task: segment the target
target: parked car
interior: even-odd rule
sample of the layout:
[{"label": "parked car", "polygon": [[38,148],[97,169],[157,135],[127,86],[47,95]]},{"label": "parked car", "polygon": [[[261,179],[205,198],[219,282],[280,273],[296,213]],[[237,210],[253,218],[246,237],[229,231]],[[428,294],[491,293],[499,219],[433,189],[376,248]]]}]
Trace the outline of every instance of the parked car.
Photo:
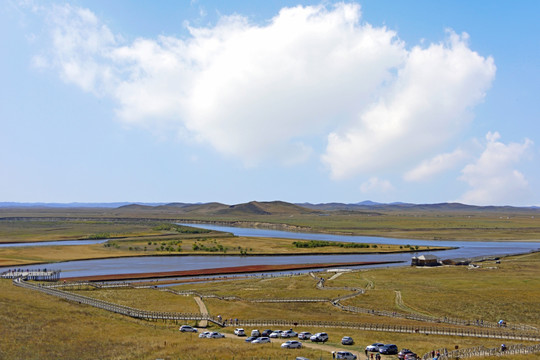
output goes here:
[{"label": "parked car", "polygon": [[372,344],[367,346],[365,350],[367,350],[369,352],[379,352],[379,349],[385,345],[382,343],[374,343]]},{"label": "parked car", "polygon": [[260,337],[256,338],[256,339],[251,342],[255,344],[258,343],[270,343],[271,341],[269,337]]},{"label": "parked car", "polygon": [[265,337],[269,337],[269,336],[273,331],[269,329],[266,329],[261,332],[261,336]]},{"label": "parked car", "polygon": [[405,356],[410,353],[414,353],[411,350],[407,349],[403,349],[396,355],[398,355],[398,359],[402,360],[405,359]]},{"label": "parked car", "polygon": [[243,328],[237,328],[234,330],[234,334],[238,336],[245,336],[245,332]]},{"label": "parked car", "polygon": [[199,338],[207,338],[208,336],[211,332],[209,331],[205,331],[199,334]]},{"label": "parked car", "polygon": [[298,334],[298,338],[302,340],[309,340],[312,335],[310,332],[302,332]]},{"label": "parked car", "polygon": [[262,336],[261,335],[258,329],[255,329],[251,331],[251,336],[258,337]]},{"label": "parked car", "polygon": [[255,337],[251,336],[249,338],[248,336],[245,340],[245,342],[246,342],[250,343],[258,338],[259,337]]},{"label": "parked car", "polygon": [[283,348],[300,348],[302,347],[302,343],[298,341],[294,340],[290,340],[288,341],[287,341],[280,346]]},{"label": "parked car", "polygon": [[347,351],[338,351],[336,354],[336,359],[357,360],[357,356]]},{"label": "parked car", "polygon": [[296,357],[295,360],[310,360],[310,359],[303,357]]},{"label": "parked car", "polygon": [[393,354],[397,354],[398,352],[398,347],[394,344],[385,344],[383,347],[379,348],[379,353],[384,354],[392,355]]},{"label": "parked car", "polygon": [[276,330],[272,332],[269,336],[271,338],[279,338],[282,331],[283,330]]},{"label": "parked car", "polygon": [[324,342],[328,341],[328,336],[326,333],[322,332],[321,333],[317,333],[311,336],[310,339],[313,342]]},{"label": "parked car", "polygon": [[287,338],[296,337],[299,335],[291,329],[289,330],[288,330],[281,332],[280,337],[283,338]]},{"label": "parked car", "polygon": [[346,336],[344,336],[341,341],[342,344],[345,345],[353,345],[354,343],[354,339],[353,341],[352,337]]},{"label": "parked car", "polygon": [[412,352],[407,354],[406,353],[404,360],[414,360],[419,359],[418,355],[416,353]]},{"label": "parked car", "polygon": [[224,338],[225,336],[225,335],[218,332],[212,332],[208,335],[206,336],[209,338]]},{"label": "parked car", "polygon": [[179,329],[179,331],[184,332],[197,332],[199,331],[195,328],[191,326],[187,325],[182,325]]}]

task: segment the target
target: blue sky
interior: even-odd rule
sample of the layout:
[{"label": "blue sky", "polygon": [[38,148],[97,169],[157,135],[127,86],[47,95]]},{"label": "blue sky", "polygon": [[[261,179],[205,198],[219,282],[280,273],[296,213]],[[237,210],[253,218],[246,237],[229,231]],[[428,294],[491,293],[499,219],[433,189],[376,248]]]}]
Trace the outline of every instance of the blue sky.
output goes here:
[{"label": "blue sky", "polygon": [[537,17],[540,5],[537,1],[362,1],[358,2],[228,1],[112,1],[35,2],[7,0],[0,5],[0,201],[37,202],[217,202],[232,204],[250,201],[329,202],[352,203],[362,201],[432,203],[456,201],[481,205],[540,205],[540,165],[539,159],[540,27]]}]

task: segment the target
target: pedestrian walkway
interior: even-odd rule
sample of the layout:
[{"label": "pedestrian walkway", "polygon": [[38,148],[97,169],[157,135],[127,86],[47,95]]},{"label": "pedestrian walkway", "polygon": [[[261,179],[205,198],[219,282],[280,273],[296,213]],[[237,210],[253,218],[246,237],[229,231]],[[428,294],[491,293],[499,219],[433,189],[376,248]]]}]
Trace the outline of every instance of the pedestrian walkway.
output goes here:
[{"label": "pedestrian walkway", "polygon": [[31,270],[15,269],[6,271],[0,274],[0,277],[4,279],[12,279],[21,278],[25,280],[46,281],[58,281],[60,277],[60,270],[49,270],[45,269],[41,270]]},{"label": "pedestrian walkway", "polygon": [[[199,307],[201,315],[206,316],[209,314],[205,304],[204,303],[201,298],[202,297],[195,296],[194,299],[197,304]],[[198,327],[206,328],[208,325],[208,321],[206,320],[202,320],[200,321],[199,322]]]}]

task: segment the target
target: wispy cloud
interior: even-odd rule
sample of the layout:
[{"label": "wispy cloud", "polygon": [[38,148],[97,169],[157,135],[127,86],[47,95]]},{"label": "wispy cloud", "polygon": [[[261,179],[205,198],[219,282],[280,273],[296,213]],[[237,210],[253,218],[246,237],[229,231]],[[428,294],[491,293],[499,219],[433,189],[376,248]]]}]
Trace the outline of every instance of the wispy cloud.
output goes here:
[{"label": "wispy cloud", "polygon": [[367,181],[361,184],[360,189],[362,193],[387,193],[394,190],[393,185],[388,180],[380,179],[376,177],[372,177]]},{"label": "wispy cloud", "polygon": [[416,167],[404,174],[403,178],[407,181],[418,181],[418,182],[430,180],[435,176],[448,170],[453,169],[460,165],[468,156],[462,149],[458,149],[451,153],[440,154],[430,159],[424,161]]}]

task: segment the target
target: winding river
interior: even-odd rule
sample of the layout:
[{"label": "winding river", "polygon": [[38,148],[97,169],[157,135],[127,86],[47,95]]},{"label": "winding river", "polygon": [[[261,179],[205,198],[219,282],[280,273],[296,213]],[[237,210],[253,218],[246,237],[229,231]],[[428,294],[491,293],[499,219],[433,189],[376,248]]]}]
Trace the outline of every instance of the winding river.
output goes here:
[{"label": "winding river", "polygon": [[[71,277],[116,274],[190,270],[251,265],[305,264],[353,262],[372,261],[401,261],[396,264],[374,265],[369,267],[394,266],[408,265],[412,256],[418,255],[414,253],[401,253],[399,254],[339,255],[241,256],[155,256],[89,260],[54,263],[46,266],[62,271],[62,277]],[[269,237],[314,240],[340,241],[366,243],[438,246],[457,247],[451,250],[422,252],[422,254],[433,254],[443,259],[456,258],[468,258],[482,256],[498,256],[528,252],[540,249],[540,242],[490,242],[468,241],[431,241],[407,239],[305,233],[249,228],[230,227],[204,224],[183,224],[190,226],[233,233],[238,236],[259,237]],[[36,269],[43,268],[44,264],[36,265],[20,266],[26,269]],[[1,272],[10,268],[0,268]],[[62,242],[56,245],[69,245]]]}]

